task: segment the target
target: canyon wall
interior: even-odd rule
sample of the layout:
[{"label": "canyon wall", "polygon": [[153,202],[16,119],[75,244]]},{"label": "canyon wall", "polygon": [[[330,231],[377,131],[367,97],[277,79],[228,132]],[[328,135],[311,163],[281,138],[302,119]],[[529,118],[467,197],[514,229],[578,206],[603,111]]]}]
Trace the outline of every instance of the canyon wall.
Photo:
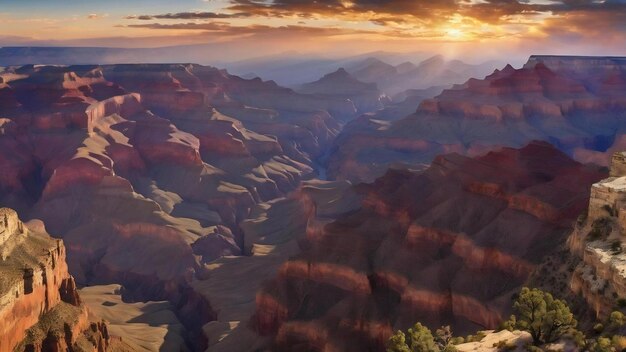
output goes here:
[{"label": "canyon wall", "polygon": [[326,224],[339,215],[347,213],[357,208],[361,199],[349,182],[329,182],[316,180],[304,182],[299,189],[286,197],[257,205],[252,211],[250,218],[244,221],[241,225],[244,232],[246,256],[221,258],[207,266],[207,276],[199,278],[193,285],[209,301],[220,308],[216,315],[216,320],[205,325],[204,330],[209,343],[208,351],[214,352],[247,351],[251,352],[272,347],[270,338],[260,335],[257,329],[257,319],[266,319],[267,315],[258,313],[257,307],[268,307],[264,302],[269,304],[278,303],[259,289],[268,278],[274,277],[279,271],[283,263],[301,251],[301,243],[306,238],[318,236]]},{"label": "canyon wall", "polygon": [[591,187],[589,208],[579,219],[576,227],[568,240],[570,252],[581,261],[572,274],[570,285],[572,291],[582,296],[592,309],[598,319],[605,319],[613,310],[618,309],[624,304],[619,301],[626,298],[626,256],[622,252],[624,235],[626,231],[626,177],[624,157],[623,152],[617,152],[613,155],[610,171],[610,177],[595,184]]},{"label": "canyon wall", "polygon": [[342,98],[299,93],[259,79],[245,80],[215,68],[189,64],[139,65],[25,66],[8,68],[0,73],[0,150],[0,203],[17,209],[25,219],[42,219],[50,231],[67,245],[67,265],[80,286],[122,284],[125,301],[168,300],[188,332],[185,337],[190,346],[200,350],[207,344],[200,326],[216,318],[216,307],[191,285],[199,277],[207,277],[207,264],[224,256],[243,255],[246,246],[244,230],[238,225],[249,216],[256,205],[285,196],[298,188],[301,182],[316,177],[317,159],[324,155],[341,128],[340,120],[348,120],[356,114],[353,102]]},{"label": "canyon wall", "polygon": [[[612,153],[626,147],[624,134],[626,107],[626,61],[618,58],[532,56],[524,67],[517,69],[507,66],[482,79],[473,79],[445,90],[434,98],[415,103],[409,116],[396,117],[395,106],[380,111],[373,115],[364,115],[350,122],[337,139],[328,160],[328,174],[330,178],[370,182],[384,173],[388,167],[402,167],[421,168],[438,154],[456,152],[472,156],[500,146],[520,147],[533,140],[547,141],[581,162],[594,162],[601,165],[608,165]],[[386,116],[394,117],[391,121],[384,121]]]},{"label": "canyon wall", "polygon": [[302,241],[300,253],[281,265],[276,275],[257,296],[256,326],[260,334],[271,337],[276,351],[287,351],[295,345],[314,351],[338,351],[383,350],[388,337],[394,330],[407,327],[419,320],[433,328],[450,323],[458,335],[484,328],[494,328],[510,314],[511,299],[546,256],[563,246],[573,221],[587,207],[588,187],[605,175],[600,168],[579,164],[546,143],[536,142],[520,149],[506,148],[473,158],[452,154],[437,157],[426,171],[392,170],[372,184],[354,187],[363,197],[359,209],[339,217]]},{"label": "canyon wall", "polygon": [[[3,256],[0,265],[1,274],[0,319],[0,351],[42,351],[63,350],[72,351],[75,345],[89,346],[94,351],[106,351],[109,345],[109,339],[105,326],[96,324],[93,330],[90,322],[87,318],[87,309],[80,303],[73,277],[69,274],[66,262],[66,249],[61,240],[53,239],[46,233],[42,223],[37,221],[32,221],[26,224],[22,223],[14,210],[3,207],[0,211],[0,221],[3,232]],[[85,333],[90,334],[88,339]]]}]

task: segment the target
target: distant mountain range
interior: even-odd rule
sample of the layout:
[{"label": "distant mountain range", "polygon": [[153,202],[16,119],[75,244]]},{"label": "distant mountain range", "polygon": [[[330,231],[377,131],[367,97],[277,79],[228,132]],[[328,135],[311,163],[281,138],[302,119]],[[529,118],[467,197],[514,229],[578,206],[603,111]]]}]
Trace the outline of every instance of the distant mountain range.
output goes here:
[{"label": "distant mountain range", "polygon": [[379,89],[390,97],[399,94],[409,89],[423,89],[435,86],[449,86],[453,84],[462,83],[471,78],[482,78],[506,64],[494,60],[476,64],[470,64],[457,60],[446,60],[442,55],[428,56],[423,53],[405,54],[397,54],[382,52],[374,52],[366,55],[361,55],[340,59],[326,59],[322,58],[296,59],[273,57],[225,64],[225,68],[234,74],[244,77],[259,77],[273,80],[279,84],[290,87],[296,87],[308,82],[312,82],[329,73],[343,68],[355,78],[365,83],[377,83]]},{"label": "distant mountain range", "polygon": [[410,89],[423,89],[435,86],[444,86],[463,82],[472,77],[482,78],[491,73],[497,68],[505,65],[499,61],[489,61],[475,65],[465,63],[459,60],[446,61],[442,55],[436,55],[416,64],[408,61],[394,66],[375,58],[369,58],[357,65],[347,69],[358,80],[368,83],[376,83],[380,90],[391,96],[396,95]]},{"label": "distant mountain range", "polygon": [[341,68],[336,71],[328,74],[317,81],[305,84],[297,88],[300,93],[339,98],[351,100],[354,103],[358,113],[364,113],[380,109],[388,102],[388,98],[378,90],[376,83],[364,83],[351,76],[345,69]]},{"label": "distant mountain range", "polygon": [[379,51],[345,57],[313,57],[296,52],[287,52],[275,55],[233,62],[224,60],[215,52],[228,51],[217,44],[205,44],[170,47],[150,48],[64,47],[0,47],[0,67],[31,64],[68,65],[137,63],[188,63],[209,64],[226,69],[231,73],[246,78],[260,77],[266,80],[272,80],[283,86],[294,88],[319,79],[325,75],[343,68],[355,78],[365,83],[376,83],[380,91],[389,96],[401,94],[408,89],[423,89],[435,86],[450,86],[456,83],[462,83],[472,77],[481,78],[491,73],[494,69],[503,67],[504,63],[490,61],[474,65],[457,60],[448,61],[439,55],[433,56],[423,52],[399,53]]},{"label": "distant mountain range", "polygon": [[613,152],[625,149],[626,143],[625,97],[626,83],[626,60],[622,58],[598,57],[531,56],[524,67],[517,69],[509,65],[482,79],[471,79],[464,83],[445,90],[430,100],[423,95],[417,99],[392,105],[373,114],[365,115],[349,123],[335,141],[335,146],[328,160],[328,179],[347,179],[354,182],[371,181],[384,174],[388,168],[402,165],[417,168],[432,161],[436,155],[452,152],[470,155],[477,155],[501,146],[521,147],[533,140],[547,141],[581,162],[591,162],[606,166]]}]

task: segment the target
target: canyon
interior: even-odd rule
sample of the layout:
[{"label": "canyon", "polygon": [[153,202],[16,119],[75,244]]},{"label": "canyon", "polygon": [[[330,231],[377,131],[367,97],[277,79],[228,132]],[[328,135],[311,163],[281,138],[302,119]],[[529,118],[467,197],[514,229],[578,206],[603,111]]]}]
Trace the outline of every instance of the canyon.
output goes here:
[{"label": "canyon", "polygon": [[[591,194],[592,204],[588,209],[589,187],[607,176],[604,167],[622,144],[624,61],[614,58],[535,57],[521,69],[506,68],[448,89],[437,87],[404,91],[393,102],[380,87],[376,67],[334,71],[316,81],[290,89],[258,78],[245,79],[216,68],[193,64],[38,65],[10,66],[0,72],[0,202],[16,210],[27,223],[7,222],[7,232],[0,233],[2,259],[11,260],[13,232],[51,233],[57,247],[55,286],[40,310],[33,308],[18,328],[38,338],[52,331],[66,331],[60,321],[71,321],[71,342],[92,330],[91,340],[108,337],[104,350],[154,351],[159,349],[223,351],[291,350],[338,351],[382,350],[393,329],[405,328],[419,320],[432,327],[450,323],[460,333],[495,327],[509,312],[511,296],[539,270],[545,258],[564,245],[579,214],[589,209],[590,219],[605,210],[594,202],[611,196]],[[603,315],[609,306],[590,294],[598,284],[587,282],[589,268],[581,266],[570,285]],[[623,175],[626,163],[613,162],[612,176]],[[603,281],[615,276],[615,270],[597,269]],[[28,337],[9,330],[13,345]],[[582,261],[597,268],[604,259],[590,257]],[[593,226],[591,221],[573,229],[586,234]],[[435,57],[429,64],[442,68],[448,65]],[[415,67],[397,64],[394,70],[415,71]],[[50,310],[63,318],[45,318]]]},{"label": "canyon", "polygon": [[478,329],[495,328],[509,313],[511,298],[528,279],[546,256],[564,244],[573,222],[587,206],[588,187],[606,175],[600,168],[577,163],[547,143],[535,142],[520,149],[506,148],[473,158],[452,154],[437,157],[426,171],[391,170],[373,183],[355,186],[355,191],[363,197],[359,209],[339,217],[314,235],[308,235],[300,253],[282,264],[275,278],[266,284],[257,297],[256,323],[261,334],[272,336],[275,351],[287,351],[296,346],[304,350],[329,351],[357,351],[369,348],[382,351],[393,330],[410,326],[419,321],[434,327],[450,323],[457,333],[473,332]]},{"label": "canyon", "polygon": [[353,103],[345,99],[304,95],[261,80],[244,80],[213,68],[194,65],[118,65],[114,66],[23,66],[4,70],[0,86],[1,148],[0,200],[28,217],[43,219],[50,232],[64,239],[68,249],[68,264],[79,285],[123,284],[125,300],[169,300],[191,334],[184,338],[197,348],[206,342],[199,328],[216,315],[209,303],[191,287],[191,282],[206,271],[204,265],[224,255],[241,255],[244,243],[239,223],[246,219],[255,204],[283,196],[297,188],[302,180],[316,176],[312,165],[339,131],[339,119],[346,119],[357,113]]},{"label": "canyon", "polygon": [[434,98],[421,101],[408,116],[397,115],[395,108],[386,113],[384,109],[372,115],[364,115],[350,122],[336,140],[328,160],[328,176],[332,178],[371,182],[391,167],[421,168],[439,154],[457,152],[469,155],[478,155],[498,146],[520,147],[533,140],[543,140],[553,144],[579,161],[608,165],[611,153],[624,148],[624,96],[626,64],[622,58],[532,56],[522,68],[516,69],[509,65],[482,79],[473,79],[445,90]]}]

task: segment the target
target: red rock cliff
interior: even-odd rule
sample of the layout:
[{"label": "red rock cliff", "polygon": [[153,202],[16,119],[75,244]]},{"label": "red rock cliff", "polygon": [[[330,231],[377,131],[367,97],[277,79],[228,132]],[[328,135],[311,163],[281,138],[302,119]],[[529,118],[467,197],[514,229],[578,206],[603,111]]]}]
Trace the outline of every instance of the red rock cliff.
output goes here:
[{"label": "red rock cliff", "polygon": [[391,331],[422,321],[434,327],[451,323],[459,334],[480,328],[494,328],[509,312],[511,295],[517,291],[544,256],[563,244],[571,223],[587,205],[587,188],[603,176],[599,169],[579,164],[548,144],[536,142],[521,149],[502,149],[473,159],[455,154],[438,157],[429,169],[421,173],[406,171],[390,171],[374,183],[357,187],[364,196],[360,210],[340,217],[315,236],[308,236],[301,254],[283,264],[277,275],[257,297],[257,328],[260,333],[272,336],[279,350],[287,350],[296,345],[319,351],[335,351],[384,350],[384,344]]}]

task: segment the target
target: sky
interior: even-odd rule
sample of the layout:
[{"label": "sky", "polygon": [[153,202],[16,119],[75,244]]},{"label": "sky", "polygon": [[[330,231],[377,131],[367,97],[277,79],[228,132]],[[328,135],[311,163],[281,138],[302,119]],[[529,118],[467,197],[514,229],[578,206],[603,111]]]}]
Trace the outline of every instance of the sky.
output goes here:
[{"label": "sky", "polygon": [[229,53],[235,60],[294,52],[304,55],[343,55],[382,50],[394,52],[431,52],[468,60],[499,59],[536,54],[607,55],[626,55],[626,0],[315,0],[4,0],[0,0],[0,46],[96,46],[129,48],[189,45],[212,45]]}]

